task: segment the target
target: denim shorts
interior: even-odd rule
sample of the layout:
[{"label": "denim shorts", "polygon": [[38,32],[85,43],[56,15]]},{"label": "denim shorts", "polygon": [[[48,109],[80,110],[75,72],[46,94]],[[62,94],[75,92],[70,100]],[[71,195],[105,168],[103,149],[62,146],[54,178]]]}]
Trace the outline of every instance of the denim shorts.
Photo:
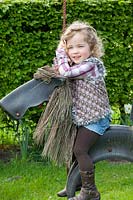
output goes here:
[{"label": "denim shorts", "polygon": [[109,128],[110,124],[110,115],[108,115],[104,118],[103,118],[98,121],[84,126],[86,128],[90,130],[95,132],[96,133],[100,135],[103,135],[108,128]]}]

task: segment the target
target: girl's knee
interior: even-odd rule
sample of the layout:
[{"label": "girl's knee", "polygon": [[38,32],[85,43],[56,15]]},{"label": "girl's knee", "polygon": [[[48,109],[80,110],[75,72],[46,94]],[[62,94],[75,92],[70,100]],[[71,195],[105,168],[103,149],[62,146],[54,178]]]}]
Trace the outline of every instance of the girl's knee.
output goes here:
[{"label": "girl's knee", "polygon": [[74,154],[76,158],[78,158],[84,155],[85,155],[89,153],[87,152],[82,148],[75,146],[74,147]]}]

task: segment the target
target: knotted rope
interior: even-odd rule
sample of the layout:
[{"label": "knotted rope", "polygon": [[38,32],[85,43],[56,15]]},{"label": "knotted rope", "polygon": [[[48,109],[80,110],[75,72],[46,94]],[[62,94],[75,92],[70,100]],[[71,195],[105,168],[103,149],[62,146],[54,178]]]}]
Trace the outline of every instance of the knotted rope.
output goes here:
[{"label": "knotted rope", "polygon": [[63,0],[63,25],[62,32],[64,32],[66,28],[66,0]]}]

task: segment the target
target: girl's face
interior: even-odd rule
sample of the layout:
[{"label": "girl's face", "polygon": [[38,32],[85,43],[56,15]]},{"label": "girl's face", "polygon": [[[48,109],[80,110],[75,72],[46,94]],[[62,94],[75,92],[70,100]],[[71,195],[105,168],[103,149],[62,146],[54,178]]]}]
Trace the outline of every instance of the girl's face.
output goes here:
[{"label": "girl's face", "polygon": [[83,33],[81,32],[77,32],[73,37],[67,40],[67,51],[69,58],[70,56],[71,61],[75,63],[76,64],[78,64],[89,57],[90,57],[91,53],[89,45],[85,40],[85,37]]}]

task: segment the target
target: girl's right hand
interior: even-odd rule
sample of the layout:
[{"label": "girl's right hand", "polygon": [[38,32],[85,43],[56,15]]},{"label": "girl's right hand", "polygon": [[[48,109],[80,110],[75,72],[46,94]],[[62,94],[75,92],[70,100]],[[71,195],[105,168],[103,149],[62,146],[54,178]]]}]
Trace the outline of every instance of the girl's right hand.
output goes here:
[{"label": "girl's right hand", "polygon": [[64,48],[58,48],[56,51],[56,55],[57,59],[60,58],[68,58],[67,54]]}]

